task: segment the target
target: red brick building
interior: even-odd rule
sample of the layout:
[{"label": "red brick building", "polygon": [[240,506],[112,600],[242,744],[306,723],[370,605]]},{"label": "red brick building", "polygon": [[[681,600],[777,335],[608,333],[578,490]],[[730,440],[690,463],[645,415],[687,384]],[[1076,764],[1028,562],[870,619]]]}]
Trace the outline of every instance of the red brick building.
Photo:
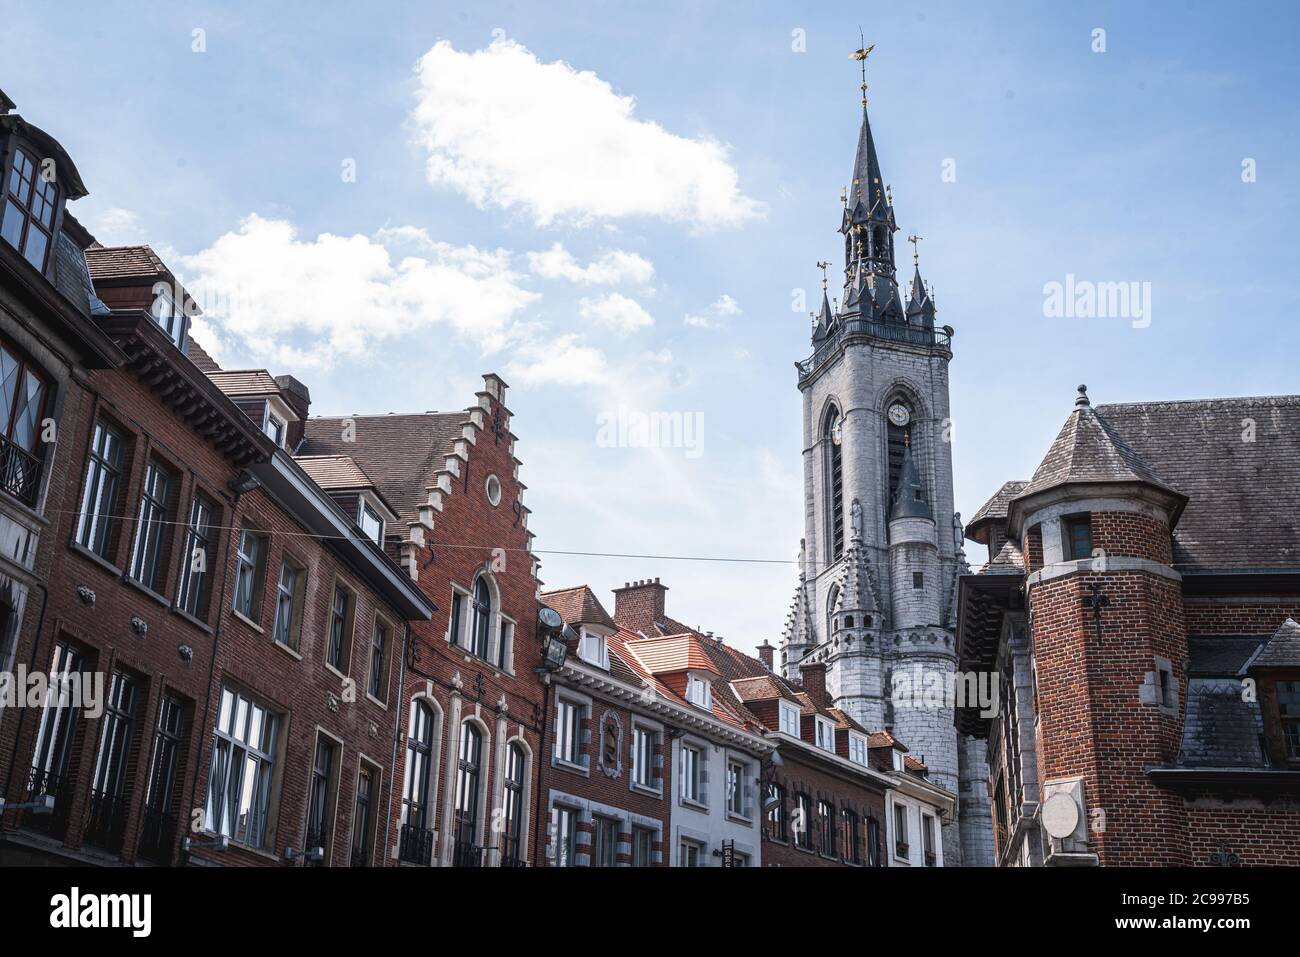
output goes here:
[{"label": "red brick building", "polygon": [[541,664],[537,637],[538,586],[514,443],[504,381],[490,374],[468,408],[454,412],[307,419],[301,454],[310,457],[347,455],[363,469],[396,517],[385,539],[408,577],[437,608],[430,620],[412,623],[399,675],[400,699],[396,705],[401,739],[396,758],[391,814],[393,829],[385,851],[392,861],[419,866],[517,866],[532,862],[545,839],[535,789],[544,715],[543,684],[534,669]]},{"label": "red brick building", "polygon": [[958,716],[966,729],[987,739],[998,859],[1001,864],[1203,865],[1300,863],[1300,640],[1300,558],[1293,527],[1300,500],[1295,463],[1300,452],[1300,398],[1292,396],[1093,406],[1081,386],[1074,410],[1030,482],[1007,483],[976,515],[965,532],[988,548],[989,562],[960,583],[960,633],[963,668],[999,674],[1002,706],[992,719],[967,709]]}]

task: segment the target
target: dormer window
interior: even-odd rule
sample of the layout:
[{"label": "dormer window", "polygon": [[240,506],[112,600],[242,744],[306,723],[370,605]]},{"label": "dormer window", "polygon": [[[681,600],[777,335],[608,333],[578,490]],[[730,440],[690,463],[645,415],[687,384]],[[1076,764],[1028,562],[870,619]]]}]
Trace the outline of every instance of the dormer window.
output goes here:
[{"label": "dormer window", "polygon": [[903,753],[897,749],[893,749],[892,754],[892,765],[894,770],[899,771],[905,771],[905,759]]},{"label": "dormer window", "polygon": [[863,736],[855,732],[850,732],[849,741],[850,746],[849,751],[850,760],[860,765],[864,766],[868,766],[868,740]]},{"label": "dormer window", "polygon": [[57,187],[52,178],[47,180],[44,171],[27,151],[18,146],[15,152],[5,196],[3,218],[0,222],[0,235],[37,269],[44,272],[48,251],[52,243],[55,219],[57,212]]},{"label": "dormer window", "polygon": [[577,653],[582,660],[597,667],[607,670],[609,666],[607,643],[605,636],[583,628]]},{"label": "dormer window", "polygon": [[830,720],[818,715],[816,718],[815,741],[816,746],[832,753],[835,749],[835,724]]},{"label": "dormer window", "polygon": [[367,537],[382,547],[383,543],[384,523],[382,517],[362,498],[359,503],[358,526]]},{"label": "dormer window", "polygon": [[264,417],[263,430],[279,447],[283,448],[286,428],[286,422],[272,411],[268,402]]},{"label": "dormer window", "polygon": [[186,339],[187,319],[183,310],[177,307],[172,296],[167,292],[165,283],[155,284],[156,295],[149,314],[166,333],[180,350],[184,351]]},{"label": "dormer window", "polygon": [[688,679],[687,698],[691,703],[708,710],[712,710],[712,696],[710,683],[704,679],[691,674]]},{"label": "dormer window", "polygon": [[795,704],[784,700],[779,703],[779,710],[780,732],[798,738],[800,726],[800,708]]}]

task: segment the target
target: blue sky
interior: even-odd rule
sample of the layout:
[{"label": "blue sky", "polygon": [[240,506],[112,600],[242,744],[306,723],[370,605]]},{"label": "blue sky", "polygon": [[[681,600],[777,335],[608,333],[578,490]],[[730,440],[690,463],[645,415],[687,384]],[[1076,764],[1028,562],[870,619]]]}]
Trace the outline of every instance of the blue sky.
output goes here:
[{"label": "blue sky", "polygon": [[[793,560],[802,530],[799,401],[792,364],[809,351],[807,315],[792,309],[793,289],[817,296],[817,259],[839,262],[838,193],[849,174],[859,111],[854,49],[860,24],[870,44],[871,124],[903,232],[922,234],[922,263],[944,322],[957,328],[951,371],[957,506],[968,517],[1005,478],[1029,477],[1086,381],[1095,402],[1295,392],[1297,167],[1296,7],[1256,4],[1244,15],[1212,3],[947,4],[601,3],[150,4],[106,2],[54,19],[43,4],[17,3],[0,25],[5,93],[71,151],[92,194],[73,209],[106,243],[148,241],[194,286],[213,290],[204,332],[225,367],[266,366],[307,380],[319,414],[458,408],[469,403],[485,370],[506,376],[538,549]],[[745,646],[778,638],[794,583],[794,565],[542,556],[547,587],[589,582],[601,595],[628,579],[659,576],[670,585],[670,613]],[[1044,285],[1070,275],[1089,281],[1151,283],[1151,321],[1044,317]],[[597,441],[599,415],[618,408],[703,415],[699,449],[608,448]],[[1105,53],[1093,52],[1095,28],[1105,29]],[[1256,181],[1242,182],[1245,159],[1255,160]]]}]

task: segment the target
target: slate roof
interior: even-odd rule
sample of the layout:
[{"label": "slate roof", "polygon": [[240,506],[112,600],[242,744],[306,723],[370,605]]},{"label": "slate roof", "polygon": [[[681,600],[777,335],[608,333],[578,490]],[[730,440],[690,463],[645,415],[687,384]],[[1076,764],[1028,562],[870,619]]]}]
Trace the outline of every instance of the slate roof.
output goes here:
[{"label": "slate roof", "polygon": [[571,624],[587,623],[600,625],[616,630],[616,624],[590,588],[584,585],[541,592],[541,598],[544,603],[559,613],[566,623]]},{"label": "slate roof", "polygon": [[1025,565],[1022,552],[1015,542],[1008,540],[994,557],[983,565],[977,574],[1023,575],[1025,571]]},{"label": "slate roof", "polygon": [[1188,681],[1185,724],[1178,764],[1185,767],[1265,767],[1268,763],[1261,746],[1262,721],[1257,703],[1242,700],[1242,683],[1234,678],[1193,678]]},{"label": "slate roof", "polygon": [[1189,655],[1187,670],[1189,675],[1208,677],[1233,677],[1239,675],[1246,663],[1263,643],[1263,638],[1257,636],[1206,636],[1188,637]]},{"label": "slate roof", "polygon": [[266,369],[252,369],[250,370],[234,370],[210,372],[206,374],[225,394],[233,398],[253,396],[278,395],[281,389]]},{"label": "slate roof", "polygon": [[1255,654],[1245,667],[1252,670],[1256,668],[1300,668],[1300,624],[1288,617],[1274,634]]},{"label": "slate roof", "polygon": [[[427,488],[432,484],[434,472],[443,467],[446,455],[452,451],[454,442],[461,434],[469,413],[462,411],[449,413],[428,412],[424,413],[309,418],[305,424],[305,442],[299,451],[303,454],[348,454],[373,478],[403,521],[417,520],[419,508],[427,503]],[[345,418],[355,423],[355,442],[343,441]]]},{"label": "slate roof", "polygon": [[[1300,395],[1097,406],[1097,411],[1165,481],[1189,497],[1174,533],[1174,560],[1182,572],[1192,568],[1279,568],[1300,566],[1300,426]],[[1254,422],[1254,441],[1244,441],[1245,419]]]},{"label": "slate roof", "polygon": [[982,524],[987,521],[1006,520],[1009,504],[1029,483],[1025,480],[1012,480],[1004,483],[1000,489],[980,507],[972,518],[966,525],[966,535],[974,541],[984,542],[984,538],[979,536]]}]

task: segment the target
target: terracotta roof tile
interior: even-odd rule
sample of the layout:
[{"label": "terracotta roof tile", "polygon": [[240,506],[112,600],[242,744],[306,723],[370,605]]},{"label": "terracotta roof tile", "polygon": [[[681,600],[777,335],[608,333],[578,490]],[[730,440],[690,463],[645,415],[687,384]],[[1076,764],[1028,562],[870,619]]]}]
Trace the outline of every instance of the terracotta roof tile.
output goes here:
[{"label": "terracotta roof tile", "polygon": [[543,602],[558,612],[567,624],[597,624],[613,629],[617,627],[614,621],[589,587],[584,585],[569,588],[544,591],[541,595]]},{"label": "terracotta roof tile", "polygon": [[300,455],[293,458],[320,487],[327,490],[356,489],[375,489],[376,485],[354,459],[345,455]]},{"label": "terracotta roof tile", "polygon": [[208,377],[227,395],[233,397],[272,395],[280,395],[280,387],[266,369],[253,369],[251,370],[234,370],[207,372]]},{"label": "terracotta roof tile", "polygon": [[92,276],[96,281],[123,278],[136,278],[147,279],[169,274],[167,267],[149,245],[137,245],[110,247],[93,245],[85,250],[86,260]]},{"label": "terracotta roof tile", "polygon": [[666,674],[688,670],[708,671],[718,675],[718,670],[702,647],[700,639],[691,633],[661,638],[642,638],[629,644],[629,649],[651,674]]}]

